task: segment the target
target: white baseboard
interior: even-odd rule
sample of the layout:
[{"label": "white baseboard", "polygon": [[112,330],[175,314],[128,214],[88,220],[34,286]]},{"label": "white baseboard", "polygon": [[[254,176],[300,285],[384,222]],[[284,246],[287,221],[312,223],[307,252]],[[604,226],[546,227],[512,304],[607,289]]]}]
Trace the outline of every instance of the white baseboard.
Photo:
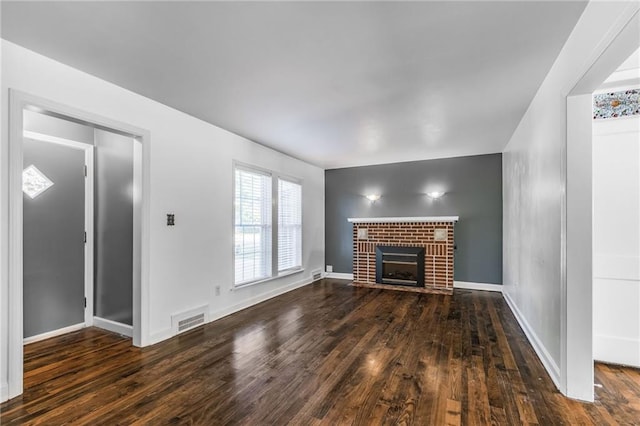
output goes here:
[{"label": "white baseboard", "polygon": [[174,336],[173,333],[173,329],[171,328],[167,328],[154,333],[150,335],[148,345],[153,345],[168,339]]},{"label": "white baseboard", "polygon": [[3,382],[3,383],[0,384],[0,402],[3,402],[8,400],[8,383]]},{"label": "white baseboard", "polygon": [[503,286],[499,284],[481,283],[468,282],[460,281],[454,281],[454,288],[487,291],[498,292],[502,293]]},{"label": "white baseboard", "polygon": [[[313,282],[312,276],[305,279],[270,291],[250,298],[231,306],[221,309],[209,311],[208,323],[212,322],[262,302],[310,284]],[[170,338],[174,336],[173,330],[170,328],[161,330],[151,335],[149,344],[152,345]]]},{"label": "white baseboard", "polygon": [[640,367],[640,339],[618,337],[614,336],[594,335],[594,359],[602,362],[630,366],[637,368]]},{"label": "white baseboard", "polygon": [[[454,281],[454,288],[460,288],[464,289],[477,290],[498,292],[502,292],[502,285],[496,284],[482,283],[478,283],[458,281]],[[349,280],[353,280],[353,273],[343,273],[331,272],[326,274],[326,278],[339,279]]]},{"label": "white baseboard", "polygon": [[93,322],[93,326],[113,332],[131,338],[133,335],[133,327],[129,325],[124,324],[110,320],[95,316],[94,315]]},{"label": "white baseboard", "polygon": [[77,324],[66,327],[48,332],[33,336],[29,337],[23,339],[23,343],[24,345],[36,342],[65,334],[79,330],[85,327],[84,323]]},{"label": "white baseboard", "polygon": [[214,311],[210,311],[209,322],[217,320],[262,302],[286,293],[307,285],[311,284],[313,281],[312,277],[293,283],[284,287],[278,288],[262,294],[252,297],[241,302],[226,308]]},{"label": "white baseboard", "polygon": [[520,311],[515,303],[511,298],[508,293],[503,292],[503,296],[519,324],[540,360],[557,388],[561,390],[560,381],[560,369],[534,331]]},{"label": "white baseboard", "polygon": [[331,273],[326,273],[326,278],[339,279],[349,280],[353,280],[353,274],[351,273],[345,273],[329,272]]}]

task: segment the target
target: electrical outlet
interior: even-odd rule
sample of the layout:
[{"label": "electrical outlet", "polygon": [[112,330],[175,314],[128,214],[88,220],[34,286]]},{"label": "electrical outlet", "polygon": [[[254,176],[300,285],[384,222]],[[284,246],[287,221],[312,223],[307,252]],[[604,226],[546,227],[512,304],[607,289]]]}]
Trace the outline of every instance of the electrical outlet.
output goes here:
[{"label": "electrical outlet", "polygon": [[215,289],[215,294],[216,296],[220,296],[221,292],[221,290],[220,286],[216,286]]},{"label": "electrical outlet", "polygon": [[331,265],[326,265],[326,272],[330,273],[333,272],[333,266]]}]

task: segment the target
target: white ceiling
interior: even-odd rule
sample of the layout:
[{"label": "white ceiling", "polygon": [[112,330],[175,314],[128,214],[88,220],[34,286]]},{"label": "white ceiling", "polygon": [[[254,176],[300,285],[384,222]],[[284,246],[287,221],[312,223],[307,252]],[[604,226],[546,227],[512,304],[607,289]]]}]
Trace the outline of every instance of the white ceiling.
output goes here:
[{"label": "white ceiling", "polygon": [[2,37],[13,42],[280,151],[322,167],[329,168],[500,152],[505,146],[583,10],[586,2],[483,2],[52,2],[2,2]]}]

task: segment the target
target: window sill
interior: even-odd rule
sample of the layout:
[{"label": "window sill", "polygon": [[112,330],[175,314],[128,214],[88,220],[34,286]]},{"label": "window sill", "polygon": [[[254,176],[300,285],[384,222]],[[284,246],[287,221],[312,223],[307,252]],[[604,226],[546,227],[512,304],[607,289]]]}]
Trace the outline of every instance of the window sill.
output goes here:
[{"label": "window sill", "polygon": [[304,268],[299,268],[297,269],[293,269],[285,271],[276,276],[263,279],[259,280],[232,286],[231,291],[235,291],[239,290],[256,285],[265,283],[280,279],[288,276],[304,272]]}]

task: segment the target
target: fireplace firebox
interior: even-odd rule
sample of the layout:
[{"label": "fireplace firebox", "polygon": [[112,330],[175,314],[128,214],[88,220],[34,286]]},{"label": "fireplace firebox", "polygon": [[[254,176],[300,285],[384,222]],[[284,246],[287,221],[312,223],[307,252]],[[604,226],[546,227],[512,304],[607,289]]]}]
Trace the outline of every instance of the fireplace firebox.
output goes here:
[{"label": "fireplace firebox", "polygon": [[424,287],[425,263],[425,251],[424,247],[410,247],[384,246],[378,245],[376,248],[376,283],[407,286]]}]

